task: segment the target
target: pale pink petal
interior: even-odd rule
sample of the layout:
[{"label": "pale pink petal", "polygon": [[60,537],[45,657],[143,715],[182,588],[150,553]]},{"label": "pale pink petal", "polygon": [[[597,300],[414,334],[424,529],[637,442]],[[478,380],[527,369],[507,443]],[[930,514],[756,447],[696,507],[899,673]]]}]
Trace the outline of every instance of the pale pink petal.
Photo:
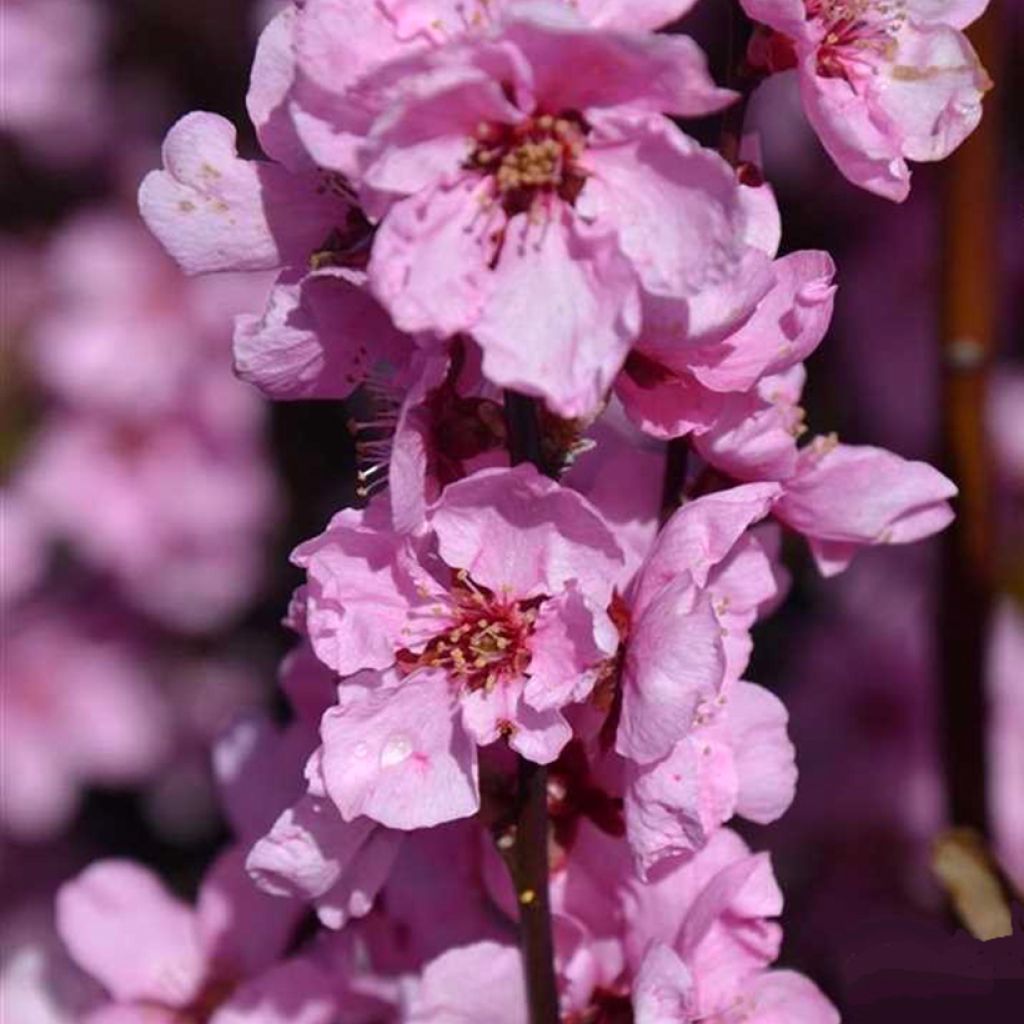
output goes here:
[{"label": "pale pink petal", "polygon": [[327,93],[343,94],[386,63],[411,53],[409,44],[399,39],[393,22],[385,12],[383,4],[361,0],[309,0],[303,6],[295,24],[295,41],[297,60],[303,74]]},{"label": "pale pink petal", "polygon": [[680,375],[644,358],[641,353],[635,352],[627,360],[623,371],[616,380],[615,392],[631,420],[645,433],[663,440],[686,436],[696,431],[706,430],[716,423],[722,411],[725,399],[720,394],[708,390],[688,374]]},{"label": "pale pink petal", "polygon": [[495,280],[489,264],[496,249],[496,239],[505,226],[505,215],[499,206],[488,206],[488,185],[484,181],[467,177],[453,184],[441,186],[396,203],[382,223],[375,238],[369,269],[370,285],[401,330],[412,332],[429,330],[445,336],[472,329],[495,288]]},{"label": "pale pink petal", "polygon": [[804,0],[741,0],[741,5],[750,18],[771,27],[797,41],[808,34],[805,24],[807,19],[807,10]]},{"label": "pale pink petal", "polygon": [[641,608],[664,585],[671,582],[681,573],[690,573],[698,586],[705,586],[713,568],[725,559],[746,529],[766,515],[782,490],[776,483],[761,483],[739,486],[702,497],[687,503],[674,513],[660,533],[638,582],[634,604]]},{"label": "pale pink petal", "polygon": [[653,944],[644,957],[633,983],[632,1001],[636,1024],[680,1024],[693,1019],[694,1009],[693,979],[687,967],[675,952],[665,944]]},{"label": "pale pink petal", "polygon": [[[550,110],[592,110],[596,108],[624,107],[683,116],[699,116],[720,110],[736,98],[734,91],[718,88],[709,75],[705,55],[691,38],[683,36],[655,35],[638,32],[595,31],[566,16],[557,4],[530,4],[513,7],[503,21],[502,40],[509,40],[526,56],[533,74],[532,90]],[[581,73],[565,75],[565,54],[571,52]]]},{"label": "pale pink petal", "polygon": [[576,579],[589,598],[599,604],[608,600],[616,570],[623,564],[623,555],[607,526],[586,499],[543,476],[529,464],[510,469],[484,470],[447,487],[430,520],[437,534],[441,556],[449,566],[466,570],[475,581],[498,593],[506,592],[518,598],[557,594],[571,580]]},{"label": "pale pink petal", "polygon": [[[345,823],[334,805],[327,800],[307,795],[281,815],[268,832],[250,849],[245,867],[261,889],[278,897],[292,896],[314,903],[322,923],[333,928],[341,928],[350,918],[366,915],[398,851],[398,833],[386,832],[364,817]],[[382,872],[372,889],[364,884],[364,866],[368,863]],[[390,837],[384,845],[373,842],[378,831]]]},{"label": "pale pink petal", "polygon": [[794,747],[787,734],[788,713],[782,702],[767,690],[754,684],[739,681],[729,691],[725,720],[730,734],[738,785],[736,808],[738,814],[761,825],[778,819],[790,805],[794,797],[797,778]]},{"label": "pale pink petal", "polygon": [[988,6],[990,0],[906,0],[906,8],[912,20],[919,24],[941,24],[957,29],[965,28],[978,18]]},{"label": "pale pink petal", "polygon": [[750,1024],[840,1024],[840,1016],[836,1009],[821,992],[814,983],[802,975],[791,971],[777,970],[759,974],[746,984],[743,992],[744,1020]]},{"label": "pale pink petal", "polygon": [[909,195],[910,173],[902,153],[899,129],[880,108],[873,107],[841,77],[823,77],[816,74],[815,55],[811,54],[800,69],[800,90],[806,115],[826,150],[844,176],[853,183],[884,197],[901,203]]},{"label": "pale pink petal", "polygon": [[797,439],[803,420],[802,410],[787,400],[765,401],[756,393],[725,396],[719,416],[709,429],[694,436],[694,445],[700,455],[716,468],[739,480],[785,480],[795,472],[798,458]]},{"label": "pale pink petal", "polygon": [[515,714],[515,727],[508,739],[509,746],[524,758],[539,764],[550,764],[555,761],[572,737],[572,729],[561,713],[556,710],[537,711],[521,700]]},{"label": "pale pink petal", "polygon": [[694,7],[696,0],[570,0],[584,20],[595,27],[622,29],[632,31],[661,28],[682,17]]},{"label": "pale pink petal", "polygon": [[288,102],[295,77],[294,32],[297,9],[289,3],[272,19],[261,34],[254,57],[246,106],[264,152],[274,160],[294,169],[306,166],[311,162],[297,135],[288,108]]},{"label": "pale pink petal", "polygon": [[835,287],[831,284],[836,268],[829,254],[820,251],[800,251],[784,257],[774,263],[776,282],[747,321],[717,344],[708,344],[693,360],[693,373],[706,387],[722,391],[747,391],[761,378],[775,374],[807,358],[822,340],[831,320]]},{"label": "pale pink petal", "polygon": [[384,310],[367,292],[333,271],[320,271],[293,282],[283,278],[272,291],[266,311],[260,316],[243,315],[237,319],[234,341],[235,368],[239,376],[274,398],[345,398],[362,383],[380,360],[404,361],[411,342],[395,329]]},{"label": "pale pink petal", "polygon": [[631,766],[628,771],[629,785],[624,798],[628,840],[639,869],[646,874],[657,863],[667,857],[692,852],[703,847],[712,831],[731,817],[735,808],[738,782],[732,752],[720,739],[712,736],[705,730],[698,730],[694,735],[677,743],[665,758],[650,765]]},{"label": "pale pink petal", "polygon": [[195,996],[203,982],[207,967],[199,943],[192,909],[170,895],[158,878],[148,870],[131,862],[113,860],[94,863],[74,880],[62,886],[57,895],[57,929],[75,962],[99,981],[118,1001],[151,1001],[172,1007],[183,1007]]},{"label": "pale pink petal", "polygon": [[451,182],[460,177],[472,147],[473,136],[479,124],[514,123],[524,116],[505,95],[500,78],[513,78],[514,67],[503,76],[498,69],[474,67],[470,59],[461,64],[442,66],[421,76],[415,90],[391,107],[377,120],[361,154],[361,195],[371,216],[382,216],[394,198],[419,192],[439,182]]},{"label": "pale pink petal", "polygon": [[476,813],[478,806],[476,748],[456,722],[452,689],[446,674],[421,671],[407,678],[373,677],[369,673],[347,680],[339,687],[339,706],[326,712],[321,726],[323,745],[322,773],[329,795],[347,821],[363,815],[392,828],[407,829],[427,827]]},{"label": "pale pink petal", "polygon": [[559,202],[539,221],[524,213],[508,222],[499,260],[493,274],[493,290],[471,332],[483,351],[483,372],[496,385],[542,397],[551,410],[566,418],[588,415],[599,409],[641,325],[636,277],[611,235],[589,231]]},{"label": "pale pink petal", "polygon": [[419,984],[412,995],[407,1018],[408,1024],[473,1024],[485,1020],[490,1024],[526,1024],[528,1017],[520,955],[516,947],[487,942],[455,949],[439,957],[426,966]]},{"label": "pale pink petal", "polygon": [[654,598],[648,602],[632,625],[623,672],[622,713],[616,739],[616,751],[642,764],[661,758],[691,729],[698,706],[703,701],[713,700],[722,682],[725,666],[720,627],[708,596],[698,592],[687,575],[663,586]]},{"label": "pale pink petal", "polygon": [[714,875],[700,893],[688,912],[681,931],[677,948],[699,981],[700,1016],[711,1016],[726,1009],[733,1003],[743,977],[768,965],[778,956],[782,935],[779,926],[765,918],[777,916],[782,911],[782,895],[772,873],[767,854],[755,854],[730,864]]},{"label": "pale pink petal", "polygon": [[319,249],[334,228],[345,226],[349,203],[328,189],[316,171],[293,174],[276,165],[242,160],[237,156],[235,128],[216,114],[197,112],[186,115],[169,132],[163,147],[164,170],[149,173],[140,187],[139,202],[144,220],[163,245],[187,272],[272,269],[290,263],[304,265],[313,252]]},{"label": "pale pink petal", "polygon": [[816,540],[831,543],[864,545],[913,542],[946,528],[954,515],[947,501],[958,493],[951,481],[926,463],[908,461],[890,452],[873,447],[840,445],[821,438],[802,450],[796,472],[785,484],[785,490],[775,504],[775,515],[790,527]]},{"label": "pale pink petal", "polygon": [[707,286],[718,286],[738,275],[746,245],[743,235],[747,213],[733,169],[715,152],[704,149],[664,118],[616,113],[603,115],[595,121],[585,158],[586,167],[592,171],[576,204],[578,215],[617,229],[621,249],[631,261],[645,288],[654,294],[686,299]]},{"label": "pale pink petal", "polygon": [[613,656],[618,646],[618,633],[602,607],[594,605],[574,583],[562,594],[544,603],[537,618],[530,642],[531,656],[524,696],[526,702],[539,711],[560,707],[583,700],[588,696],[596,680],[599,666]]},{"label": "pale pink petal", "polygon": [[295,562],[307,570],[306,609],[306,628],[317,657],[342,676],[366,668],[384,668],[394,663],[411,608],[418,602],[414,584],[402,567],[410,543],[406,538],[378,529],[385,520],[373,507],[368,514],[346,510],[336,516],[325,533],[301,545],[292,555]]},{"label": "pale pink petal", "polygon": [[940,25],[924,28],[908,25],[899,34],[897,51],[892,66],[887,66],[877,85],[877,101],[900,132],[902,153],[906,158],[917,161],[935,161],[947,157],[978,125],[982,112],[982,97],[992,84],[967,38],[957,30]]}]

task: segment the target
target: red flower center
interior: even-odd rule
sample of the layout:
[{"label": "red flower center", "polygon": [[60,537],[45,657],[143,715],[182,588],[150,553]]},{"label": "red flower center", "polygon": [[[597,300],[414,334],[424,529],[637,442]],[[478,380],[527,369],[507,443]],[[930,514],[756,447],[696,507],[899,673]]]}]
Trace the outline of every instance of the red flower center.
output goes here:
[{"label": "red flower center", "polygon": [[897,46],[896,37],[906,20],[905,0],[804,0],[809,15],[821,28],[823,35],[818,48],[816,61],[818,74],[824,77],[840,77],[849,80],[863,70],[870,71],[878,59],[892,60]]},{"label": "red flower center", "polygon": [[510,216],[530,209],[538,195],[555,195],[571,205],[579,195],[587,176],[578,163],[585,149],[588,127],[582,117],[574,112],[564,112],[557,115],[543,114],[529,118],[517,124],[481,123],[474,134],[473,147],[467,166],[493,179],[496,198]]},{"label": "red flower center", "polygon": [[441,668],[468,690],[492,690],[498,683],[520,677],[528,667],[531,656],[529,642],[542,598],[520,601],[497,595],[474,582],[465,571],[460,570],[451,591],[452,621],[447,629],[433,637],[418,656],[407,651],[399,652],[399,665],[407,672],[423,667]]}]

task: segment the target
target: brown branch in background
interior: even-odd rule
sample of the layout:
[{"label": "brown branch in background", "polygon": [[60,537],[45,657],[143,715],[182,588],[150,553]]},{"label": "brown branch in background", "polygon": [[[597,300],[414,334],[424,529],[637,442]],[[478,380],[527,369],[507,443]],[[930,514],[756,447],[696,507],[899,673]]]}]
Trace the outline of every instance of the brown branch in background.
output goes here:
[{"label": "brown branch in background", "polygon": [[[554,948],[549,897],[547,768],[518,756],[518,794],[514,819],[510,827],[499,835],[499,847],[510,869],[519,904],[520,940],[526,985],[530,1024],[559,1024],[558,994],[554,966]],[[513,392],[505,392],[505,413],[512,464],[529,462],[542,472],[549,472],[543,460],[539,419],[535,401]]]},{"label": "brown branch in background", "polygon": [[[979,127],[949,160],[944,170],[941,337],[943,467],[960,488],[956,521],[945,535],[940,596],[939,631],[945,770],[949,817],[953,826],[967,826],[987,836],[985,657],[994,578],[991,465],[986,441],[985,410],[990,371],[996,340],[998,261],[998,109],[990,97]],[[995,75],[999,52],[995,9],[991,9],[969,33],[983,63]]]}]

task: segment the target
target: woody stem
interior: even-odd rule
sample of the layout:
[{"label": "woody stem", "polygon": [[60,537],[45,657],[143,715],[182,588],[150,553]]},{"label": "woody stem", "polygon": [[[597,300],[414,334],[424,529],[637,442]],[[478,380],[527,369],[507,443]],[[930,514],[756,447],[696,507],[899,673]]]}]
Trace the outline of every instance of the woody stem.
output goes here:
[{"label": "woody stem", "polygon": [[[993,566],[990,461],[986,443],[984,413],[991,360],[996,342],[996,298],[994,282],[998,280],[998,109],[990,100],[980,126],[951,158],[945,170],[941,345],[942,375],[942,436],[944,467],[960,489],[956,521],[944,537],[939,633],[947,800],[952,824],[970,826],[985,834],[987,822],[985,746],[986,732],[984,683],[985,653],[993,588]],[[995,10],[991,10],[969,33],[984,63],[996,76],[999,51]]]},{"label": "woody stem", "polygon": [[[506,856],[519,902],[520,941],[525,978],[530,1024],[559,1024],[558,996],[554,966],[554,950],[548,884],[548,841],[547,768],[519,755],[518,761],[518,796],[513,832],[514,844]],[[515,464],[529,462],[541,472],[548,473],[542,453],[540,427],[536,405],[533,399],[508,391],[505,395],[505,412],[511,461]]]}]

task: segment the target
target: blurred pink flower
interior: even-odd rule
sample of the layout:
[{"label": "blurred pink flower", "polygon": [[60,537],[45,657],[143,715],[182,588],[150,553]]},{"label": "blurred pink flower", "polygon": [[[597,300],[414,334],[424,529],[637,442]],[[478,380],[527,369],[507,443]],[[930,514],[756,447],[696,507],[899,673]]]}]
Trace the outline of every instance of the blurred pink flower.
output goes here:
[{"label": "blurred pink flower", "polygon": [[5,0],[3,12],[2,56],[0,63],[0,90],[4,96],[3,130],[12,134],[34,158],[59,167],[76,164],[98,156],[106,146],[112,125],[103,68],[107,30],[103,6],[90,0]]},{"label": "blurred pink flower", "polygon": [[331,975],[311,958],[301,955],[283,959],[299,919],[294,905],[261,894],[243,873],[237,851],[228,850],[205,877],[194,909],[172,896],[148,869],[127,861],[99,861],[61,888],[57,897],[57,928],[74,961],[105,987],[111,1001],[85,1018],[91,1024],[111,1024],[144,1020],[149,1024],[174,1024],[199,1017],[214,1024],[298,1022],[305,1024],[327,1024],[334,1020],[345,991],[344,979]]},{"label": "blurred pink flower", "polygon": [[75,811],[82,790],[89,785],[136,785],[149,777],[168,753],[169,710],[134,651],[110,631],[96,632],[64,610],[31,606],[4,617],[3,824],[14,836],[31,841],[46,839],[61,831]]}]

